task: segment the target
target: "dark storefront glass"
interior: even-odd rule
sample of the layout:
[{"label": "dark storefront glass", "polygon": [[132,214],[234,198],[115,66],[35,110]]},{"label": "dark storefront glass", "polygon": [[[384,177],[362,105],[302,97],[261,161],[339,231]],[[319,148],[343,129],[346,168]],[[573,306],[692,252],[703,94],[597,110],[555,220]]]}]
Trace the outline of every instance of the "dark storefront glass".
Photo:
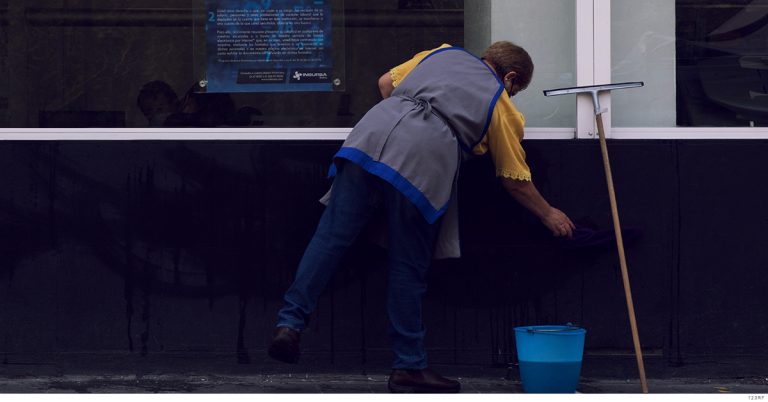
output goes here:
[{"label": "dark storefront glass", "polygon": [[613,82],[644,81],[646,87],[631,91],[617,91],[612,94],[612,126],[617,127],[730,127],[764,126],[768,124],[768,11],[768,0],[679,0],[675,1],[661,0],[611,0],[612,33],[611,38],[612,76]]},{"label": "dark storefront glass", "polygon": [[[464,36],[463,0],[392,0],[371,2],[363,0],[338,0],[333,4],[344,11],[334,16],[336,35],[341,30],[342,38],[334,38],[338,50],[334,64],[343,66],[344,82],[340,90],[326,92],[246,93],[201,94],[200,81],[205,65],[205,2],[201,0],[52,1],[48,0],[0,0],[0,72],[4,78],[0,84],[0,127],[13,128],[58,127],[305,127],[351,127],[379,98],[377,80],[381,74],[419,51],[448,43],[463,46]],[[143,110],[139,107],[140,93]]]},{"label": "dark storefront glass", "polygon": [[768,126],[768,0],[733,0],[716,2],[701,0],[678,0],[676,4],[677,64],[677,125],[683,126]]}]

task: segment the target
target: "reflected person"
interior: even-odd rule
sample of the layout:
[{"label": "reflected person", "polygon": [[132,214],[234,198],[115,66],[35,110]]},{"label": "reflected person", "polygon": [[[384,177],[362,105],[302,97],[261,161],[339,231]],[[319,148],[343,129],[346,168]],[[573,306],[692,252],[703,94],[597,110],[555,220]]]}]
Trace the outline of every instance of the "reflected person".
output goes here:
[{"label": "reflected person", "polygon": [[137,97],[137,105],[147,120],[149,127],[161,127],[165,126],[167,118],[172,115],[179,112],[181,104],[176,93],[167,82],[156,80],[147,83],[143,85]]}]

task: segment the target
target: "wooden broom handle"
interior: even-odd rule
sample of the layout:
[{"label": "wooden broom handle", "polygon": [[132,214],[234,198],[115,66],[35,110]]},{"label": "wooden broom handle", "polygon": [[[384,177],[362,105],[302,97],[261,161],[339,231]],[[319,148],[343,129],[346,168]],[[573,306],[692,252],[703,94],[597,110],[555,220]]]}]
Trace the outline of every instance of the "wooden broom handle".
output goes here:
[{"label": "wooden broom handle", "polygon": [[605,172],[609,195],[615,234],[617,242],[620,264],[629,317],[637,363],[640,375],[640,380],[643,393],[648,393],[648,389],[636,320],[629,279],[618,212],[617,204],[610,165],[602,118],[602,114],[597,114],[596,119]]}]

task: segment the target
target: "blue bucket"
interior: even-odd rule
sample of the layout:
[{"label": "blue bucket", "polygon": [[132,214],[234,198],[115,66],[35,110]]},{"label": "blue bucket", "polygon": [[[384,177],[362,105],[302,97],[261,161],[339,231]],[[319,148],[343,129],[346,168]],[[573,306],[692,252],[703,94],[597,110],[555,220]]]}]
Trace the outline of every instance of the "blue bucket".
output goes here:
[{"label": "blue bucket", "polygon": [[586,330],[575,326],[527,326],[514,328],[521,377],[523,388],[526,393],[574,393],[579,381]]}]

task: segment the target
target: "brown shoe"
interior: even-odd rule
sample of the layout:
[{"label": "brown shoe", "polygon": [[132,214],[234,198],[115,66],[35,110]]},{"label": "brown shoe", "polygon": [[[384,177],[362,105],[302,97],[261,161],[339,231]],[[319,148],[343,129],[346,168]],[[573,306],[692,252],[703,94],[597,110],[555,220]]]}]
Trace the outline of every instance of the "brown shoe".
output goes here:
[{"label": "brown shoe", "polygon": [[397,369],[393,370],[389,378],[388,385],[390,391],[394,393],[458,393],[462,387],[458,381],[448,379],[441,376],[429,368],[421,370],[401,370]]},{"label": "brown shoe", "polygon": [[300,350],[299,346],[300,336],[299,332],[287,327],[278,327],[275,332],[268,351],[269,356],[274,359],[286,363],[295,364],[298,362],[300,354]]}]

